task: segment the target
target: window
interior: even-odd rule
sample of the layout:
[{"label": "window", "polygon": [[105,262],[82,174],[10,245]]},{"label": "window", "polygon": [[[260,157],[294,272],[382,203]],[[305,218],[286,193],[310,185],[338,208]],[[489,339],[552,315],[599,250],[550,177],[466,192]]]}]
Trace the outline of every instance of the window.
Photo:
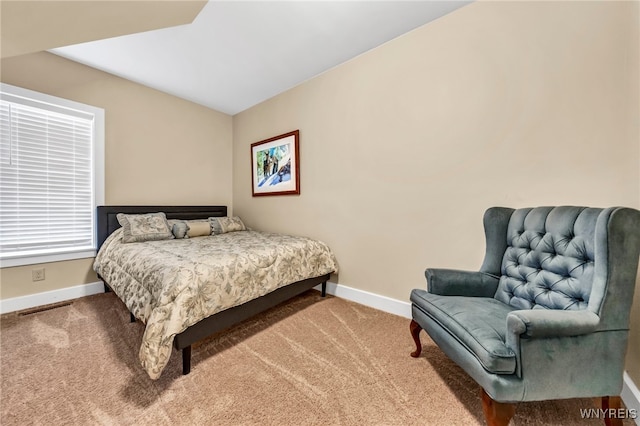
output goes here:
[{"label": "window", "polygon": [[96,245],[95,222],[96,205],[104,203],[104,110],[94,107],[12,86],[1,83],[0,88],[0,266],[5,267],[89,257],[95,256]]}]

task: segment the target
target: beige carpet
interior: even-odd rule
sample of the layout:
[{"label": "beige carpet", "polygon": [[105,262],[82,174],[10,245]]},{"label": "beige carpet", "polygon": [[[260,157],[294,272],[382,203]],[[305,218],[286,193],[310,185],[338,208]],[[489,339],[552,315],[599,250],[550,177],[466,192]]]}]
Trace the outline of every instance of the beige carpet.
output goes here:
[{"label": "beige carpet", "polygon": [[[23,424],[132,425],[426,425],[472,425],[483,424],[478,386],[423,334],[423,355],[417,359],[409,357],[414,346],[408,330],[408,320],[333,297],[321,298],[317,292],[311,291],[194,347],[191,375],[181,376],[181,356],[176,350],[159,381],[151,381],[136,360],[143,329],[142,323],[129,324],[129,313],[112,293],[78,299],[68,306],[29,315],[8,314],[1,317],[0,340],[0,422],[3,426]],[[557,402],[520,404],[512,425],[542,425],[602,424],[598,421],[580,420],[580,409],[594,407],[592,400],[569,400]]]}]

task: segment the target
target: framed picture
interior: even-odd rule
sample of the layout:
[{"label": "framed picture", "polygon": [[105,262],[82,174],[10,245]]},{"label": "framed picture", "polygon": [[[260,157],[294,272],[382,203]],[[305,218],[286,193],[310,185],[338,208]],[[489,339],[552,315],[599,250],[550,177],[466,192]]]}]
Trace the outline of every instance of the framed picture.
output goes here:
[{"label": "framed picture", "polygon": [[251,144],[252,180],[252,186],[253,196],[286,195],[300,193],[299,159],[299,130],[294,131]]}]

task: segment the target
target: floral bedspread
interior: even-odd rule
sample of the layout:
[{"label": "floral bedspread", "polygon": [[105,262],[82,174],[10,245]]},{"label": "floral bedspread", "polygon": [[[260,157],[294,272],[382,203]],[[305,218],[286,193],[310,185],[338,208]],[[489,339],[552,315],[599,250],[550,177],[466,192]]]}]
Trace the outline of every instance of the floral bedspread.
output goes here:
[{"label": "floral bedspread", "polygon": [[122,243],[122,228],[108,237],[95,259],[94,270],[105,280],[133,314],[145,323],[146,327],[139,353],[141,364],[152,379],[157,379],[169,360],[174,336],[199,321],[218,312],[241,304],[264,295],[280,287],[305,279],[337,271],[337,261],[326,244],[309,238],[252,231],[231,232],[219,235],[185,239],[128,243]]}]

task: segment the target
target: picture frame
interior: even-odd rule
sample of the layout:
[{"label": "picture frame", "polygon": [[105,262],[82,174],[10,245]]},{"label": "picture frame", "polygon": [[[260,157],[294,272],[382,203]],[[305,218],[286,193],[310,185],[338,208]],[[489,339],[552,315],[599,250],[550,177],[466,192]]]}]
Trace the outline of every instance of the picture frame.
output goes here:
[{"label": "picture frame", "polygon": [[300,194],[299,129],[251,144],[252,193],[254,197],[259,196],[291,195]]}]

